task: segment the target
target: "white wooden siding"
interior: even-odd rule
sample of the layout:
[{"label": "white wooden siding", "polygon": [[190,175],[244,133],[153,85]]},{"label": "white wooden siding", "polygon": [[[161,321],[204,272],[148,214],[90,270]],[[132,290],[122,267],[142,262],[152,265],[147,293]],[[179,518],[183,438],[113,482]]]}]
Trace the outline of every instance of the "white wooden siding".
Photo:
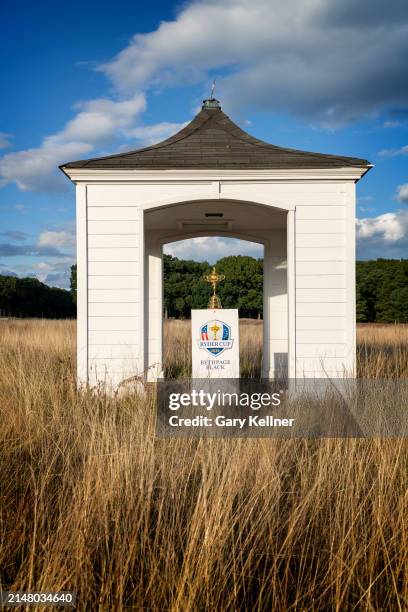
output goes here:
[{"label": "white wooden siding", "polygon": [[105,207],[97,206],[89,206],[88,211],[88,221],[134,221],[138,222],[139,216],[139,212],[138,208],[134,206],[109,206]]},{"label": "white wooden siding", "polygon": [[343,357],[328,357],[320,356],[318,357],[298,357],[296,360],[296,366],[297,376],[300,377],[304,376],[306,377],[325,378],[328,376],[340,376],[347,372],[347,366]]},{"label": "white wooden siding", "polygon": [[297,357],[300,358],[345,358],[347,353],[346,343],[329,343],[327,344],[323,342],[305,344],[300,341],[297,350]]},{"label": "white wooden siding", "polygon": [[89,234],[112,234],[110,235],[132,234],[137,235],[139,227],[138,222],[133,220],[128,221],[120,220],[111,220],[109,221],[89,221],[88,226]]},{"label": "white wooden siding", "polygon": [[298,234],[297,237],[296,244],[297,248],[314,248],[337,247],[345,247],[345,237],[344,233],[320,234],[308,234]]},{"label": "white wooden siding", "polygon": [[109,207],[105,199],[102,206],[95,206],[92,188],[88,200],[88,350],[90,383],[94,384],[106,379],[116,384],[125,377],[140,374],[143,369],[143,289],[141,282],[143,261],[143,211],[138,206],[119,206],[112,201]]},{"label": "white wooden siding", "polygon": [[135,331],[127,330],[119,330],[109,331],[105,330],[89,331],[89,345],[118,345],[124,347],[128,345],[136,345],[139,339],[139,331],[137,328]]},{"label": "white wooden siding", "polygon": [[296,212],[298,221],[303,220],[309,221],[314,219],[319,221],[323,219],[327,220],[331,219],[340,220],[344,220],[346,217],[346,207],[343,205],[337,205],[329,206],[325,204],[316,206],[310,205],[298,204]]},{"label": "white wooden siding", "polygon": [[299,262],[337,262],[335,261],[344,262],[345,256],[345,251],[343,247],[309,247],[305,248],[301,247],[296,247],[296,260]]},{"label": "white wooden siding", "polygon": [[138,276],[140,272],[139,269],[138,262],[133,261],[131,262],[107,261],[101,262],[89,262],[88,269],[90,276],[127,276]]},{"label": "white wooden siding", "polygon": [[344,329],[316,330],[302,330],[297,327],[297,340],[299,344],[317,344],[315,343],[329,344],[346,343],[346,333]]},{"label": "white wooden siding", "polygon": [[346,303],[326,302],[324,304],[309,302],[296,302],[296,316],[299,317],[344,317],[346,314]]},{"label": "white wooden siding", "polygon": [[94,275],[89,277],[89,283],[88,285],[90,290],[120,289],[139,289],[140,279],[138,275],[124,275],[118,274],[117,276],[111,275]]},{"label": "white wooden siding", "polygon": [[112,248],[107,247],[105,248],[89,248],[89,262],[96,262],[100,261],[105,262],[138,262],[140,258],[140,250],[137,248],[124,248],[120,247]]},{"label": "white wooden siding", "polygon": [[109,358],[125,361],[134,361],[137,357],[139,352],[138,343],[131,344],[129,343],[125,345],[111,344],[98,344],[90,345],[89,350],[91,360],[92,359],[111,359]]},{"label": "white wooden siding", "polygon": [[[89,317],[96,317],[100,316],[105,317],[128,317],[132,315],[132,306],[128,303],[120,303],[116,302],[112,303],[94,303],[89,303],[88,311],[89,309]],[[140,314],[137,308],[137,304],[135,304],[133,314],[139,317]]]},{"label": "white wooden siding", "polygon": [[[336,234],[345,230],[345,224],[344,220],[330,219],[325,218],[326,213],[324,207],[320,207],[322,217],[319,219],[316,218],[316,214],[312,213],[311,219],[306,219],[304,218],[296,221],[296,234]],[[305,206],[302,211],[305,215],[307,211]],[[315,210],[316,207],[310,207]]]},{"label": "white wooden siding", "polygon": [[[290,182],[282,181],[242,180],[238,178],[231,180],[154,180],[131,184],[96,184],[78,187],[78,202],[87,200],[87,207],[80,208],[82,233],[80,248],[82,255],[86,252],[86,266],[79,267],[85,274],[86,298],[80,309],[87,314],[79,322],[81,342],[86,338],[85,352],[90,374],[91,384],[107,374],[114,383],[143,371],[146,345],[149,353],[159,355],[160,336],[154,324],[159,318],[161,299],[151,300],[157,316],[144,323],[144,275],[143,264],[145,256],[143,221],[143,210],[170,203],[204,199],[231,198],[289,210],[295,229],[293,274],[296,297],[293,318],[289,322],[286,277],[286,241],[272,240],[267,264],[272,272],[269,279],[267,308],[270,319],[269,343],[271,359],[288,353],[288,328],[296,343],[296,374],[300,376],[341,375],[352,366],[355,334],[354,321],[354,184],[340,181],[301,180]],[[78,359],[84,373],[84,358]],[[272,362],[266,365],[271,373],[274,367]],[[150,342],[143,342],[146,330]]]},{"label": "white wooden siding", "polygon": [[138,289],[89,289],[89,304],[94,303],[112,303],[116,302],[121,303],[130,303],[139,304],[140,300],[140,294]]},{"label": "white wooden siding", "polygon": [[337,189],[337,195],[317,193],[315,203],[299,203],[296,207],[296,366],[297,376],[325,377],[329,375],[338,376],[350,369],[350,350],[348,328],[348,297],[347,244],[348,220],[344,185],[332,185],[332,189]]},{"label": "white wooden siding", "polygon": [[309,315],[311,316],[300,316],[298,315],[296,319],[296,330],[303,330],[324,331],[329,330],[331,331],[346,330],[346,316],[323,316],[325,317]]},{"label": "white wooden siding", "polygon": [[[180,202],[203,198],[213,198],[216,193],[214,187],[214,181],[210,180],[200,180],[184,182],[170,181],[162,180],[158,181],[147,181],[144,183],[125,185],[105,184],[97,184],[90,186],[88,201],[89,207],[105,207],[120,208],[124,207],[145,208],[150,205],[155,206],[162,202],[165,204],[168,200],[174,199],[175,202]],[[217,195],[218,193],[218,182],[217,184]]]},{"label": "white wooden siding", "polygon": [[344,261],[313,261],[313,265],[308,261],[296,261],[296,273],[297,277],[302,276],[331,275],[345,274],[345,270]]},{"label": "white wooden siding", "polygon": [[220,182],[220,197],[234,198],[242,200],[253,201],[268,205],[273,205],[275,201],[278,208],[280,203],[288,204],[288,202],[297,206],[312,205],[321,205],[325,207],[344,205],[344,200],[342,191],[343,183],[323,183],[307,181],[294,184],[290,184],[283,182],[270,183],[260,181],[256,183],[253,181],[242,181],[236,182],[224,180]]},{"label": "white wooden siding", "polygon": [[89,328],[89,332],[94,331],[135,331],[139,329],[140,322],[138,316],[124,316],[120,317],[116,316],[94,316],[90,318]]},{"label": "white wooden siding", "polygon": [[345,301],[346,297],[345,289],[339,288],[313,288],[309,287],[307,288],[297,288],[296,295],[297,293],[297,303],[322,303],[335,302],[340,303]]},{"label": "white wooden siding", "polygon": [[336,274],[328,275],[330,274],[314,275],[297,275],[297,290],[306,289],[344,289],[346,285],[346,279],[344,274]]},{"label": "white wooden siding", "polygon": [[89,236],[88,244],[90,248],[105,248],[109,247],[126,248],[131,248],[137,246],[135,243],[135,234],[122,234],[118,235],[112,234],[93,234]]}]

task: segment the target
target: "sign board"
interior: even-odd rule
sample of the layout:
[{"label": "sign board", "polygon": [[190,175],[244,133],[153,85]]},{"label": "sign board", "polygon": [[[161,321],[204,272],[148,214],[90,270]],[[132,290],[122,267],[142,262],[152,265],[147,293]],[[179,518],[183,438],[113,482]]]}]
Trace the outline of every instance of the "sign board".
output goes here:
[{"label": "sign board", "polygon": [[202,309],[191,311],[192,333],[192,378],[239,378],[239,338],[238,309]]}]

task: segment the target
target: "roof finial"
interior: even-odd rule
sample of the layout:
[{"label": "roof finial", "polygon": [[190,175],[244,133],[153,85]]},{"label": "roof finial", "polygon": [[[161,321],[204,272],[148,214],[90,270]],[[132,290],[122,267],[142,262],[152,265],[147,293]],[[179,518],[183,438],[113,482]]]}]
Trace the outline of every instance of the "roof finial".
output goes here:
[{"label": "roof finial", "polygon": [[218,100],[214,98],[214,93],[216,81],[216,79],[214,79],[212,83],[211,89],[210,98],[203,100],[203,104],[202,109],[211,110],[220,110],[221,108],[220,104]]},{"label": "roof finial", "polygon": [[212,84],[210,98],[212,100],[214,99],[214,95],[213,95],[214,93],[216,81],[216,79],[214,79]]}]

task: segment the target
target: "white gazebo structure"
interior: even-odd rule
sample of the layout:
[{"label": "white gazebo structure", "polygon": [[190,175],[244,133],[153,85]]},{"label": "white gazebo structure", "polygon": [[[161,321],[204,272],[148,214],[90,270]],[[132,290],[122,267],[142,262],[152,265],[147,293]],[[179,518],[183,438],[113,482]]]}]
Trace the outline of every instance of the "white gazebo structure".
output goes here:
[{"label": "white gazebo structure", "polygon": [[274,146],[257,139],[243,131],[224,114],[217,100],[205,100],[200,113],[181,131],[161,143],[142,149],[105,157],[64,164],[61,168],[76,185],[77,227],[78,382],[94,385],[101,381],[116,385],[128,378],[137,376],[153,381],[162,376],[162,326],[163,311],[162,248],[164,244],[186,238],[202,236],[229,236],[261,243],[264,247],[264,307],[263,376],[267,378],[284,377],[354,377],[355,370],[355,184],[371,166],[363,159],[306,152]]}]

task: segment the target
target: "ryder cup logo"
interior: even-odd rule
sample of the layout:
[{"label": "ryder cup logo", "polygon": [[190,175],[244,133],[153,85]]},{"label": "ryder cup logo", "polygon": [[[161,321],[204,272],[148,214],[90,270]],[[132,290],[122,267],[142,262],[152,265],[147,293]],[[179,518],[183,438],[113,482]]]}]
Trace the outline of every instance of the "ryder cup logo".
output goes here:
[{"label": "ryder cup logo", "polygon": [[219,320],[213,320],[206,323],[200,328],[200,340],[198,340],[198,348],[207,350],[211,355],[216,356],[220,355],[224,351],[232,348],[233,342],[231,338],[231,329],[229,325]]}]

